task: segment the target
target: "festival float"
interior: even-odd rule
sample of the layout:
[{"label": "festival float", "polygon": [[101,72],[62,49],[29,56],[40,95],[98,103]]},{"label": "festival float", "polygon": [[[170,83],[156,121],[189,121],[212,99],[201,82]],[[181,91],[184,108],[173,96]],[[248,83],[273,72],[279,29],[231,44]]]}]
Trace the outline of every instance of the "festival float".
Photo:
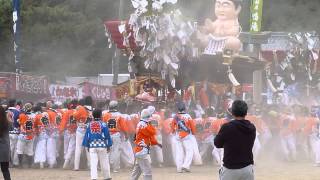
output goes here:
[{"label": "festival float", "polygon": [[[175,7],[177,0],[130,0],[135,10],[127,21],[105,21],[105,27],[110,49],[114,44],[128,59],[128,69],[131,75],[131,80],[123,84],[118,85],[118,98],[127,99],[150,103],[175,101],[177,97],[183,99],[188,105],[199,104],[204,108],[224,104],[230,97],[243,99],[253,103],[262,103],[265,99],[270,103],[282,103],[294,93],[305,93],[304,89],[308,89],[308,94],[319,93],[319,63],[317,62],[319,53],[319,39],[316,33],[311,32],[299,33],[285,33],[261,32],[262,1],[257,0],[253,1],[251,9],[251,23],[250,32],[242,32],[238,18],[241,10],[242,0],[215,0],[215,20],[206,19],[204,24],[200,25],[184,17],[181,11]],[[306,87],[301,91],[297,90],[296,86]]]}]

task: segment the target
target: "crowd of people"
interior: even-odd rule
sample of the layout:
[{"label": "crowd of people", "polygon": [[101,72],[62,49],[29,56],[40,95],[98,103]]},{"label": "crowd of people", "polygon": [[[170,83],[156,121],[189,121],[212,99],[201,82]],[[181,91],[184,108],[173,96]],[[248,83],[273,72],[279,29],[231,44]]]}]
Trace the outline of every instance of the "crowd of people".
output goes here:
[{"label": "crowd of people", "polygon": [[[137,180],[142,173],[145,179],[152,179],[151,166],[161,167],[171,165],[175,165],[178,173],[190,173],[192,164],[199,165],[213,162],[218,166],[223,166],[223,147],[217,147],[214,141],[222,126],[233,119],[229,107],[225,108],[213,107],[208,108],[201,113],[186,107],[185,103],[181,102],[176,103],[175,108],[169,106],[170,108],[147,105],[143,105],[139,111],[128,114],[120,111],[118,101],[112,101],[105,106],[95,106],[91,96],[80,100],[73,100],[63,105],[57,105],[52,101],[34,104],[30,102],[24,104],[11,100],[1,107],[6,110],[6,114],[9,121],[10,155],[10,166],[20,168],[55,168],[72,169],[77,171],[81,168],[91,168],[91,179],[97,179],[97,168],[99,160],[104,179],[111,179],[110,172],[117,173],[123,168],[133,168],[132,179]],[[290,106],[266,106],[262,107],[252,104],[246,117],[256,128],[256,137],[252,151],[256,162],[267,147],[269,143],[278,143],[281,157],[285,157],[284,161],[295,161],[299,158],[304,157],[313,161],[316,166],[320,166],[320,124],[319,119],[320,111],[318,107],[308,108],[300,105]]]}]

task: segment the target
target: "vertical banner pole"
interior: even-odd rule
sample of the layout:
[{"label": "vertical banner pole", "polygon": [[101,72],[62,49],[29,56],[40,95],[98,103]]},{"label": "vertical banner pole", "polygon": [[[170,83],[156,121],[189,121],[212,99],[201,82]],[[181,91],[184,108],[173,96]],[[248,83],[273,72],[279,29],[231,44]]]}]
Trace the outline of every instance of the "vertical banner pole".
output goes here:
[{"label": "vertical banner pole", "polygon": [[14,56],[16,71],[15,69],[16,77],[16,82],[15,84],[16,90],[19,90],[19,84],[20,73],[22,72],[21,68],[21,64],[20,47],[20,26],[21,22],[20,17],[20,0],[13,0],[13,15],[12,13],[13,20],[13,24],[14,42]]}]

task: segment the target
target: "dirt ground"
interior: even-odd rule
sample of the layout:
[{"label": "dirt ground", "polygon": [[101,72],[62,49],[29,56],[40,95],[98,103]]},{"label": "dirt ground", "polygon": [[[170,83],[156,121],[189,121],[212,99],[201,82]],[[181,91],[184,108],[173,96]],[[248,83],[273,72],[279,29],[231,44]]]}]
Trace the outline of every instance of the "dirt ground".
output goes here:
[{"label": "dirt ground", "polygon": [[[296,162],[288,163],[280,162],[280,163],[276,160],[270,160],[270,158],[259,159],[257,166],[256,164],[255,169],[255,174],[256,180],[320,180],[320,167],[313,167],[313,164],[310,162]],[[26,170],[22,169],[11,169],[12,179],[15,180],[86,180],[90,179],[89,171],[79,171],[77,172],[69,170],[56,169],[52,170],[46,169],[45,170],[33,169]],[[174,167],[158,168],[153,169],[154,180],[218,180],[218,174],[217,176],[218,167],[211,165],[206,165],[199,167],[192,167],[192,173],[177,174]],[[130,170],[123,170],[122,172],[116,174],[112,174],[113,180],[128,180],[130,176]]]}]

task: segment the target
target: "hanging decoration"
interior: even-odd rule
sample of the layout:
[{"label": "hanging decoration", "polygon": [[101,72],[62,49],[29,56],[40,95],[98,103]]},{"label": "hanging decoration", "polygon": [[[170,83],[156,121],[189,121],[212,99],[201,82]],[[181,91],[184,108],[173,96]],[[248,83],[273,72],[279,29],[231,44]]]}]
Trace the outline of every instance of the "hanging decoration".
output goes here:
[{"label": "hanging decoration", "polygon": [[[138,56],[144,60],[144,68],[151,72],[155,72],[161,74],[162,79],[169,81],[171,86],[174,88],[176,87],[176,79],[180,65],[180,61],[184,60],[185,56],[189,58],[185,60],[191,60],[198,57],[199,54],[197,49],[191,40],[192,36],[197,29],[196,24],[184,19],[179,9],[174,8],[174,6],[177,2],[177,0],[131,0],[132,4],[135,10],[128,21],[118,24],[118,31],[121,36],[116,39],[123,41],[119,45],[117,42],[117,47],[120,47],[129,58],[128,69],[130,73],[137,73],[137,65],[134,59]],[[110,38],[115,39],[109,33],[105,33],[109,39],[110,47],[112,46]],[[110,26],[105,29],[110,31]]]},{"label": "hanging decoration", "polygon": [[[274,56],[272,65],[266,69],[268,87],[272,90],[273,93],[280,94],[281,97],[295,98],[297,94],[302,94],[298,91],[306,91],[305,94],[310,95],[312,88],[316,90],[317,83],[319,80],[319,73],[317,68],[319,59],[319,38],[315,32],[299,32],[295,33],[288,33],[289,45],[290,49],[286,51],[286,56],[283,60],[279,60],[276,52],[273,52]],[[295,88],[298,86],[302,86],[304,88]]]},{"label": "hanging decoration", "polygon": [[251,8],[250,25],[250,32],[254,33],[259,32],[261,31],[262,17],[263,4],[263,0],[251,0]]}]

